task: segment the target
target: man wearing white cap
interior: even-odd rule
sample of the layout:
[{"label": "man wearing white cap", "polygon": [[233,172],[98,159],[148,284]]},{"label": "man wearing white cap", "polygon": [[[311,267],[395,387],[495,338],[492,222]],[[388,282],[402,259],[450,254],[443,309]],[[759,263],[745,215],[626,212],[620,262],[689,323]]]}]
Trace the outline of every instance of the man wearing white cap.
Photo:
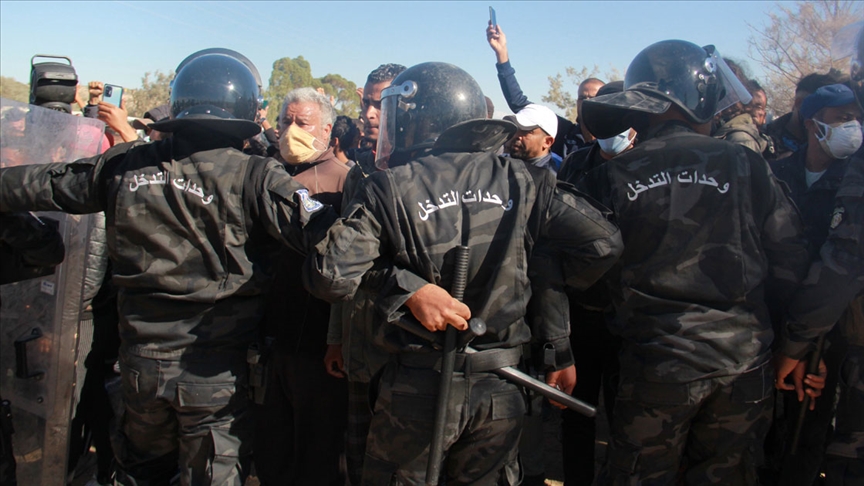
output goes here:
[{"label": "man wearing white cap", "polygon": [[529,104],[515,115],[508,115],[503,118],[517,125],[518,130],[512,139],[507,144],[507,148],[511,157],[521,159],[527,163],[539,167],[547,168],[556,174],[561,164],[561,159],[550,151],[557,134],[558,122],[557,117],[551,109],[538,104]]}]

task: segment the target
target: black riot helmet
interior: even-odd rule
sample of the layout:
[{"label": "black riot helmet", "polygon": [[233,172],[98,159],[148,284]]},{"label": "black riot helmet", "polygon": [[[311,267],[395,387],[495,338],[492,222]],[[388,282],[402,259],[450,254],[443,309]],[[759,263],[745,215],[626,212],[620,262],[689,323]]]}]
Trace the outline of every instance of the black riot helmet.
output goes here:
[{"label": "black riot helmet", "polygon": [[663,114],[675,103],[692,123],[702,124],[711,120],[715,114],[736,102],[749,103],[751,97],[741,82],[737,79],[714,47],[709,45],[704,47],[682,40],[666,40],[651,45],[640,52],[629,65],[624,80],[624,92],[596,97],[583,103],[583,115],[586,128],[598,138],[608,138],[638,124],[636,119],[638,114]]},{"label": "black riot helmet", "polygon": [[238,138],[245,139],[260,133],[260,127],[254,122],[259,106],[259,88],[255,77],[248,66],[233,56],[219,53],[212,53],[202,55],[182,64],[172,84],[170,100],[171,120],[151,124],[150,127],[158,131],[173,132],[192,125],[221,132]]},{"label": "black riot helmet", "polygon": [[393,80],[390,86],[381,92],[382,103],[376,163],[379,168],[386,168],[391,156],[398,153],[405,154],[432,146],[437,138],[447,129],[459,123],[474,119],[486,119],[485,97],[476,81],[466,72],[455,65],[439,62],[427,62],[410,67]]},{"label": "black riot helmet", "polygon": [[235,58],[247,66],[255,78],[260,92],[263,88],[262,80],[256,66],[244,55],[236,51],[225,48],[208,48],[196,52],[186,57],[178,66],[175,71],[176,72],[181,71],[183,67],[191,61],[203,55],[212,54],[223,54]]}]

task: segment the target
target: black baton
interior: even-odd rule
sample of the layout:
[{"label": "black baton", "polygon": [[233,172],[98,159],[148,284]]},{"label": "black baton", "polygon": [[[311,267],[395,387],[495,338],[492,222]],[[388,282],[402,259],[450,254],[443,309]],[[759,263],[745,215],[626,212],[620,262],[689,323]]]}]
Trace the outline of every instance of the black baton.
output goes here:
[{"label": "black baton", "polygon": [[[799,415],[796,422],[790,447],[790,455],[796,455],[805,418],[811,402],[811,397],[805,393],[803,400],[800,405]],[[805,379],[807,374],[819,375],[819,364],[824,343],[825,338],[825,334],[821,334],[818,339],[815,350],[812,354],[806,370]]]},{"label": "black baton", "polygon": [[[588,417],[593,417],[597,414],[595,407],[541,381],[513,367],[507,366],[490,371],[508,380],[538,393],[549,399],[560,403],[568,408]],[[467,345],[474,337],[485,334],[486,328],[485,322],[479,318],[471,318],[469,322],[469,330],[460,334],[457,348],[464,347],[463,352],[467,354],[479,352]],[[432,343],[436,349],[441,349],[435,345],[436,339],[435,333],[429,331],[418,322],[410,317],[404,316],[393,323],[412,334]]]},{"label": "black baton", "polygon": [[[445,332],[445,342],[442,359],[440,381],[436,413],[426,475],[426,485],[438,485],[440,472],[444,449],[443,443],[451,385],[455,366],[457,329],[451,325],[448,325]],[[456,247],[453,277],[451,288],[451,296],[457,300],[462,301],[466,285],[470,248],[464,245]]]}]

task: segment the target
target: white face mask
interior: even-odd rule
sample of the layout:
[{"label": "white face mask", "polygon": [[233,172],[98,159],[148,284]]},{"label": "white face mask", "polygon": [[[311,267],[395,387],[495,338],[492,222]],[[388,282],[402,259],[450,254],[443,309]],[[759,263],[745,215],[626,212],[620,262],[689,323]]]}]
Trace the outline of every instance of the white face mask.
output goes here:
[{"label": "white face mask", "polygon": [[834,125],[829,125],[814,119],[814,121],[821,130],[817,131],[816,137],[824,151],[828,154],[837,159],[843,159],[853,154],[859,149],[862,144],[862,128],[859,122],[855,120],[843,123],[839,123]]},{"label": "white face mask", "polygon": [[628,128],[627,130],[613,137],[604,139],[597,139],[598,143],[602,151],[608,154],[617,155],[626,150],[632,143],[634,137],[630,139],[630,129]]}]

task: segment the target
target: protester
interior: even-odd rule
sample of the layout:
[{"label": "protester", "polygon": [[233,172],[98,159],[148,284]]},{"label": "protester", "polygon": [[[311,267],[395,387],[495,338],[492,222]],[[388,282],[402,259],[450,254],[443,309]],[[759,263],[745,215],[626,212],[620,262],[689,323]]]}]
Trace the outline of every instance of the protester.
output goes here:
[{"label": "protester", "polygon": [[796,84],[794,101],[791,111],[775,119],[765,127],[764,133],[772,138],[774,152],[768,160],[781,159],[787,157],[796,152],[808,142],[802,119],[799,114],[799,109],[804,99],[821,87],[842,82],[842,75],[838,71],[832,70],[825,74],[817,73],[811,73],[804,76]]},{"label": "protester", "polygon": [[[849,164],[850,157],[861,145],[861,111],[851,90],[846,85],[836,84],[823,87],[804,99],[799,110],[807,132],[807,145],[790,156],[773,162],[772,169],[777,177],[788,185],[791,197],[799,209],[804,224],[805,234],[810,245],[810,261],[819,261],[819,251],[827,237],[838,188]],[[783,416],[774,422],[785,439],[776,452],[779,457],[777,485],[812,485],[819,474],[833,415],[833,405],[840,365],[846,353],[847,341],[836,326],[827,336],[822,355],[828,370],[824,394],[817,402],[816,410],[808,414],[800,432],[798,448],[794,456],[789,451],[800,406],[794,393],[787,393]]]},{"label": "protester", "polygon": [[92,81],[88,83],[89,100],[86,106],[81,108],[85,117],[97,118],[104,122],[111,130],[106,132],[112,145],[120,142],[116,140],[115,133],[124,142],[132,142],[139,138],[137,132],[128,122],[128,115],[123,105],[123,100],[119,106],[100,100],[104,90],[104,84],[99,81]]},{"label": "protester", "polygon": [[[621,339],[610,332],[606,323],[614,319],[614,311],[608,289],[602,281],[584,291],[567,289],[569,315],[571,326],[570,341],[578,377],[572,396],[593,405],[598,405],[601,392],[607,420],[612,417],[618,380],[618,355]],[[594,478],[597,420],[569,410],[563,410],[561,416],[562,460],[565,486],[591,484]],[[569,155],[558,174],[558,180],[577,185],[584,175],[622,153],[632,149],[636,141],[636,132],[631,127],[614,137],[602,139]],[[623,92],[624,81],[614,81],[601,87],[597,92],[597,96]]]},{"label": "protester", "polygon": [[134,119],[132,123],[133,128],[144,131],[145,135],[149,141],[158,141],[170,135],[170,134],[160,132],[151,128],[150,124],[163,121],[170,118],[170,104],[166,103],[153,108],[145,112],[142,118]]},{"label": "protester", "polygon": [[512,122],[517,126],[517,130],[513,137],[505,146],[511,157],[521,160],[536,167],[545,168],[556,174],[560,164],[560,159],[554,159],[551,149],[557,134],[558,125],[556,116],[552,110],[544,106],[535,104],[529,104],[520,110],[514,115],[505,116],[504,119]]},{"label": "protester", "polygon": [[353,150],[358,146],[361,133],[361,130],[350,117],[344,116],[337,116],[335,120],[331,134],[330,145],[333,149],[334,154],[339,161],[346,164],[350,168],[354,163],[348,156],[349,150],[353,155]]},{"label": "protester", "polygon": [[[511,110],[515,113],[532,103],[523,93],[515,77],[515,69],[511,66],[508,53],[506,37],[499,25],[494,25],[490,22],[486,30],[487,41],[496,54],[498,76],[503,94]],[[551,149],[557,158],[563,159],[572,152],[593,142],[594,138],[584,127],[558,115],[557,142]],[[577,95],[577,113],[581,118],[581,104],[584,100],[592,98],[604,83],[600,80],[595,78],[588,78],[580,83]]]},{"label": "protester", "polygon": [[[346,381],[329,375],[321,365],[327,348],[326,335],[331,309],[328,303],[312,297],[303,287],[297,276],[302,269],[304,256],[286,248],[281,251],[274,267],[275,277],[269,293],[262,333],[269,342],[268,383],[262,406],[256,414],[255,463],[259,479],[263,485],[312,484],[340,486],[346,482],[339,468],[339,461],[343,451],[348,407]],[[289,91],[284,99],[279,128],[281,158],[288,162],[295,181],[307,187],[310,195],[340,211],[342,190],[349,167],[338,160],[329,144],[335,113],[330,101],[310,86]]]},{"label": "protester", "polygon": [[[820,250],[820,259],[812,264],[806,282],[795,295],[789,310],[787,326],[788,337],[780,343],[777,359],[776,386],[780,389],[796,391],[800,402],[805,395],[816,396],[811,390],[804,390],[804,385],[814,386],[810,374],[804,379],[804,360],[809,352],[813,351],[817,337],[829,333],[836,324],[848,345],[840,370],[840,388],[836,414],[836,427],[826,452],[826,485],[855,485],[864,482],[864,382],[864,300],[861,293],[864,288],[864,176],[864,159],[860,150],[851,160],[838,190],[827,237]],[[859,23],[849,27],[855,30],[851,45],[850,86],[855,94],[859,107],[864,110],[864,72],[861,68],[864,57],[864,26]],[[791,373],[795,385],[784,382]],[[830,146],[837,142],[827,143],[832,137],[825,135],[826,143]]]},{"label": "protester", "polygon": [[362,92],[361,111],[360,115],[364,125],[363,138],[361,145],[369,144],[370,148],[354,155],[352,159],[358,162],[361,173],[370,174],[374,172],[374,157],[375,145],[378,139],[380,118],[381,100],[381,91],[389,86],[392,79],[405,70],[405,67],[399,64],[390,63],[381,65],[368,75]]},{"label": "protester", "polygon": [[[505,116],[504,119],[513,123],[518,127],[515,135],[504,145],[509,156],[536,167],[546,169],[555,173],[561,160],[554,159],[550,150],[554,142],[558,127],[557,117],[551,109],[541,105],[529,104],[514,115]],[[543,409],[544,400],[542,395],[533,393],[528,401],[528,409],[524,419],[519,445],[519,452],[524,478],[522,483],[526,486],[543,485],[545,479]],[[532,300],[528,303],[526,319],[529,323],[542,318],[548,308],[555,308],[554,303],[546,302],[546,294],[541,290],[536,293],[532,292]],[[546,368],[535,366],[531,359],[522,364],[523,370],[533,376],[543,377]],[[529,277],[533,283],[540,277],[535,274],[541,270],[532,267],[546,264],[545,260],[532,260],[529,264]]]},{"label": "protester", "polygon": [[[592,169],[601,165],[613,157],[630,149],[636,144],[637,134],[633,128],[629,129],[613,137],[597,140],[597,143],[593,143],[570,154],[564,161],[558,174],[558,179],[574,184],[586,173]],[[598,96],[623,91],[623,81],[614,81],[604,85],[596,92]]]},{"label": "protester", "polygon": [[[761,89],[758,84],[750,81],[746,72],[733,61],[726,59],[726,62],[737,77],[739,82],[747,89],[750,98],[747,102],[740,101],[727,108],[720,113],[718,119],[720,126],[715,129],[712,134],[716,138],[726,140],[746,147],[758,153],[773,152],[770,137],[762,135],[751,113],[761,117],[764,123],[764,101],[759,108],[760,99],[755,98]],[[764,98],[764,91],[761,96]]]},{"label": "protester", "polygon": [[748,79],[746,86],[752,97],[751,102],[745,105],[744,109],[751,117],[753,122],[761,131],[765,125],[767,114],[766,110],[767,104],[767,96],[765,91],[759,83],[754,79]]}]

